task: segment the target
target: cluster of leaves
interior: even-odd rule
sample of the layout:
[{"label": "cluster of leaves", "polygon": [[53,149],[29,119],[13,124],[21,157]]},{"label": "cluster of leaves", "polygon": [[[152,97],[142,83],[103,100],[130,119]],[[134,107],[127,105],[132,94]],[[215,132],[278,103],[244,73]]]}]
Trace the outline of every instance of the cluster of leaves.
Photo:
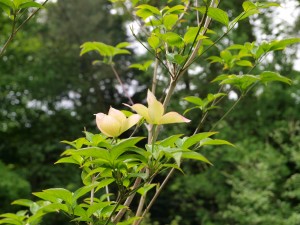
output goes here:
[{"label": "cluster of leaves", "polygon": [[9,17],[14,20],[17,18],[15,17],[23,11],[21,10],[25,10],[29,8],[42,8],[42,5],[32,0],[1,0],[0,3],[0,8],[2,8]]},{"label": "cluster of leaves", "polygon": [[[25,199],[16,200],[12,204],[28,207],[30,210],[22,210],[15,214],[7,213],[0,215],[1,218],[0,223],[11,224],[36,224],[40,223],[42,217],[46,214],[60,211],[67,215],[72,221],[80,221],[89,223],[94,222],[106,224],[110,224],[109,221],[114,215],[122,209],[129,210],[127,206],[123,205],[125,199],[136,192],[143,196],[154,187],[159,185],[155,183],[151,183],[155,176],[166,168],[175,168],[181,171],[180,164],[183,159],[192,159],[210,163],[205,157],[198,152],[192,149],[193,146],[200,147],[206,145],[214,145],[231,144],[227,141],[209,138],[216,132],[199,133],[190,137],[179,138],[183,135],[175,135],[151,145],[147,144],[144,148],[137,147],[136,144],[141,141],[144,137],[134,137],[120,140],[110,139],[100,134],[93,134],[86,131],[86,136],[78,139],[72,142],[62,141],[72,147],[66,150],[62,155],[63,157],[56,162],[59,163],[70,163],[78,165],[82,170],[81,176],[84,186],[73,192],[63,188],[53,188],[33,193],[42,200],[35,202]],[[138,218],[133,217],[126,222],[122,222],[116,223],[121,225],[130,224]],[[143,182],[134,188],[134,183],[138,177]],[[116,188],[116,193],[106,191],[110,185],[112,191]],[[148,168],[149,172],[145,172],[144,168]],[[81,204],[78,200],[82,200]]]}]

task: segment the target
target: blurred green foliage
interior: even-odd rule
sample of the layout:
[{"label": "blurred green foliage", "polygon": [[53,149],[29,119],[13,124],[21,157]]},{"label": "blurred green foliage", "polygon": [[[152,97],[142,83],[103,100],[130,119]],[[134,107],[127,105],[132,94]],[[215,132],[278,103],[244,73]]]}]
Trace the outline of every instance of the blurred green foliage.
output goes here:
[{"label": "blurred green foliage", "polygon": [[16,199],[29,197],[31,192],[31,187],[28,181],[23,178],[15,172],[12,171],[11,168],[0,161],[0,172],[1,176],[0,189],[0,199],[1,205],[6,206],[4,211],[3,207],[0,211],[2,213],[8,210],[12,210],[12,207],[9,207],[10,203]]}]

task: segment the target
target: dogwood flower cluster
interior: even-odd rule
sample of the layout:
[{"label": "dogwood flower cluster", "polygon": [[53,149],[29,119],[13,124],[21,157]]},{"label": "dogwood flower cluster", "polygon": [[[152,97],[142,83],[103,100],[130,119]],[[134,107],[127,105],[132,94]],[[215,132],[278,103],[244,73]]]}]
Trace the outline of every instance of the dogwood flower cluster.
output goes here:
[{"label": "dogwood flower cluster", "polygon": [[176,112],[169,112],[165,114],[165,110],[163,104],[157,100],[153,93],[148,89],[147,98],[148,107],[141,104],[135,104],[131,106],[127,105],[129,107],[137,113],[127,117],[124,113],[119,110],[115,109],[111,107],[107,115],[103,113],[96,113],[96,122],[97,126],[102,133],[109,137],[118,137],[124,132],[132,127],[138,123],[141,118],[144,118],[148,124],[157,125],[169,124],[174,123],[187,123],[191,121]]}]

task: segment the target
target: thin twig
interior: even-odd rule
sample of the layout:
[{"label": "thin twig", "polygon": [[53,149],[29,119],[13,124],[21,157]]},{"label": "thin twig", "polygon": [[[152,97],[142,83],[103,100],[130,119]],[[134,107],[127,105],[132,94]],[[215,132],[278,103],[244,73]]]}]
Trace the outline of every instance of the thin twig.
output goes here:
[{"label": "thin twig", "polygon": [[111,64],[111,68],[113,71],[116,78],[121,86],[124,93],[128,99],[129,101],[132,105],[134,104],[130,96],[127,91],[127,90],[124,85],[120,77],[113,64]]},{"label": "thin twig", "polygon": [[236,106],[244,96],[243,93],[235,102],[225,114],[214,124],[210,130],[210,131],[214,130],[215,127],[223,120],[227,117],[227,116]]},{"label": "thin twig", "polygon": [[[113,219],[113,223],[115,223],[115,224],[120,221],[123,216],[125,213],[127,209],[128,208],[122,208],[117,214],[115,218]],[[126,207],[130,206],[131,203],[136,193],[137,192],[134,192],[130,194],[125,201],[125,203],[123,205]],[[141,178],[139,176],[135,181],[135,182],[132,188],[134,191],[138,186],[139,188],[139,186],[141,182]]]},{"label": "thin twig", "polygon": [[[149,204],[144,211],[142,215],[142,218],[144,218],[149,211],[152,206],[163,189],[167,183],[174,172],[175,170],[173,167],[169,172],[161,185],[154,195]],[[140,219],[136,225],[139,225],[142,220]]]},{"label": "thin twig", "polygon": [[[32,18],[35,14],[39,12],[41,8],[36,9],[30,16],[29,16],[15,29],[14,30],[15,26],[16,15],[14,16],[14,20],[13,24],[14,23],[11,35],[10,36],[2,48],[0,52],[0,57],[2,57],[4,53],[4,52],[8,46],[12,41],[16,35],[19,30]],[[50,0],[45,0],[43,4],[41,5],[43,6]]]},{"label": "thin twig", "polygon": [[158,69],[159,60],[156,58],[155,60],[154,69],[152,83],[152,88],[151,90],[154,95],[155,95],[157,83]]},{"label": "thin twig", "polygon": [[[196,45],[193,51],[187,60],[184,64],[182,68],[177,76],[177,79],[179,79],[187,70],[194,61],[194,60],[197,56],[199,50],[202,44],[203,40],[201,38],[196,44]],[[206,17],[205,20],[203,27],[204,28],[202,32],[201,31],[201,35],[204,35],[206,32],[211,21],[211,18],[209,17],[205,14],[204,16]],[[211,6],[213,6],[215,1],[212,1]],[[201,29],[200,27],[199,29]]]}]

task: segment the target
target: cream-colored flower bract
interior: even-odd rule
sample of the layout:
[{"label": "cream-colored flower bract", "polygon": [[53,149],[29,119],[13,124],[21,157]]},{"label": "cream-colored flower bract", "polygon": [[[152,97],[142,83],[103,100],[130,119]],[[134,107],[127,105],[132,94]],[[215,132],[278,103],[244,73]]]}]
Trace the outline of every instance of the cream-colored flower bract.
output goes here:
[{"label": "cream-colored flower bract", "polygon": [[160,125],[164,124],[179,123],[187,123],[191,121],[176,112],[169,112],[165,114],[164,113],[164,108],[162,103],[158,101],[151,91],[149,90],[148,89],[147,98],[148,108],[145,106],[141,104],[135,104],[131,106],[128,106],[131,108],[135,111],[140,115],[145,118],[146,121],[150,124]]},{"label": "cream-colored flower bract", "polygon": [[103,113],[99,113],[95,114],[96,118],[96,122],[97,126],[102,133],[109,137],[117,137],[121,135],[124,132],[133,126],[138,123],[141,118],[141,116],[137,114],[132,115],[127,118],[124,113],[112,107],[110,107],[110,109],[107,115]]}]

